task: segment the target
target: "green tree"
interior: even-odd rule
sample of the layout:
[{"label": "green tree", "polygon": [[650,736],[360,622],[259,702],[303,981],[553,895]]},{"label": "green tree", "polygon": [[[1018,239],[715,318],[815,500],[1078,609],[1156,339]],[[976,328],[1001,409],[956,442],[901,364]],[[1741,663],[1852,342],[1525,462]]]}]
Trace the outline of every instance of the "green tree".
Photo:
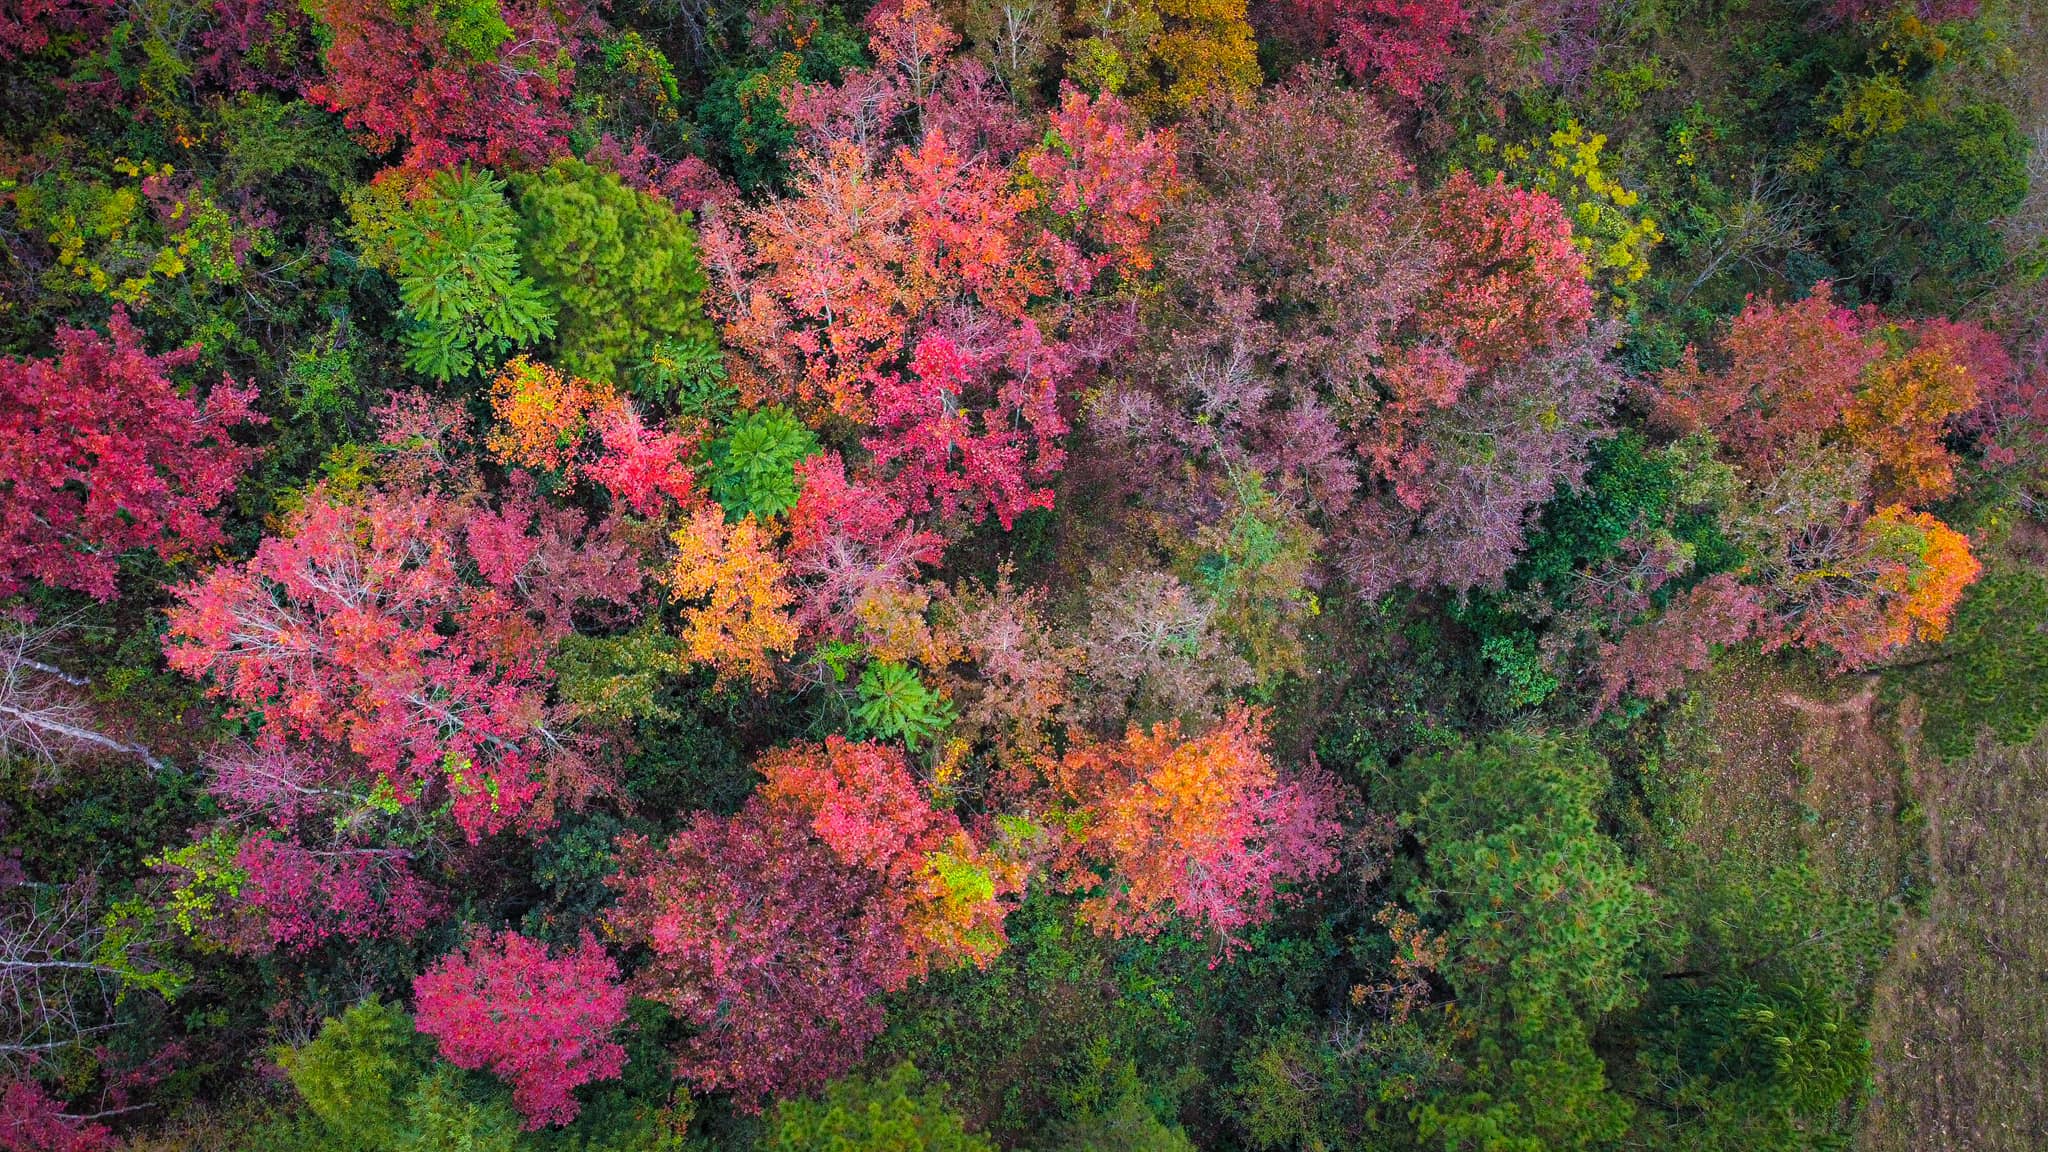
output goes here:
[{"label": "green tree", "polygon": [[703,345],[715,339],[701,301],[708,282],[698,260],[696,240],[688,219],[660,199],[624,186],[616,175],[567,158],[541,172],[516,178],[524,267],[558,302],[559,367],[573,375],[616,382],[625,367],[648,362],[661,341]]},{"label": "green tree", "polygon": [[852,711],[856,734],[868,739],[901,740],[913,752],[922,743],[931,744],[950,724],[954,715],[950,703],[925,685],[917,672],[904,664],[888,661],[875,661],[866,666],[857,684],[857,703]]},{"label": "green tree", "polygon": [[707,445],[711,494],[733,521],[752,513],[758,520],[780,514],[795,506],[800,495],[795,466],[821,449],[814,433],[783,407],[773,406],[739,413],[726,428],[724,435]]},{"label": "green tree", "polygon": [[279,1062],[307,1107],[324,1128],[342,1138],[337,1147],[372,1149],[389,1142],[400,1126],[405,1095],[417,1077],[425,1053],[408,1017],[397,1009],[372,1001],[354,1006],[338,1018],[329,1018],[314,1041],[279,1054]]},{"label": "green tree", "polygon": [[1425,863],[1408,896],[1448,946],[1447,976],[1458,1000],[1458,1015],[1474,1030],[1467,1054],[1472,1077],[1416,1109],[1419,1130],[1448,1149],[1529,1152],[1591,1147],[1622,1134],[1630,1112],[1629,1102],[1608,1089],[1605,1066],[1590,1042],[1601,1017],[1633,1006],[1642,994],[1638,958],[1654,914],[1637,874],[1599,825],[1594,808],[1611,781],[1607,762],[1579,740],[1509,732],[1443,754],[1419,758],[1404,771],[1404,822],[1424,845]]},{"label": "green tree", "polygon": [[946,1105],[936,1087],[928,1086],[914,1065],[905,1062],[875,1081],[853,1076],[828,1085],[823,1100],[785,1100],[769,1116],[760,1147],[766,1152],[995,1152],[995,1145],[980,1135],[967,1131],[961,1117]]},{"label": "green tree", "polygon": [[412,204],[398,206],[394,195],[376,189],[351,201],[358,239],[364,242],[369,259],[393,274],[398,283],[406,328],[402,336],[408,367],[442,381],[495,367],[504,354],[543,339],[555,331],[555,307],[544,290],[519,272],[518,221],[504,195],[504,184],[488,172],[466,168],[436,175]]}]

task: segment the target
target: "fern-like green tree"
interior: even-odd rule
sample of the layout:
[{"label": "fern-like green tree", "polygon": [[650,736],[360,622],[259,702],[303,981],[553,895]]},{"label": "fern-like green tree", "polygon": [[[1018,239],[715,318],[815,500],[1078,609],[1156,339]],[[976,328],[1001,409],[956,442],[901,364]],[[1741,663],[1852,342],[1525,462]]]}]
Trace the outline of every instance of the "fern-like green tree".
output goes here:
[{"label": "fern-like green tree", "polygon": [[866,666],[856,686],[858,701],[852,713],[858,735],[871,739],[900,740],[913,752],[922,743],[930,743],[950,725],[954,715],[949,701],[926,686],[915,670],[899,662],[877,661]]},{"label": "fern-like green tree", "polygon": [[711,494],[733,521],[752,513],[758,520],[780,514],[795,506],[800,494],[795,467],[804,459],[821,450],[814,433],[785,408],[774,406],[741,413],[727,426],[724,435],[707,445]]},{"label": "fern-like green tree", "polygon": [[487,171],[466,168],[436,175],[411,204],[393,215],[384,234],[389,248],[382,254],[398,283],[406,326],[403,337],[408,367],[442,381],[493,368],[508,353],[554,333],[556,309],[548,294],[520,272],[517,218],[504,194],[504,184]]}]

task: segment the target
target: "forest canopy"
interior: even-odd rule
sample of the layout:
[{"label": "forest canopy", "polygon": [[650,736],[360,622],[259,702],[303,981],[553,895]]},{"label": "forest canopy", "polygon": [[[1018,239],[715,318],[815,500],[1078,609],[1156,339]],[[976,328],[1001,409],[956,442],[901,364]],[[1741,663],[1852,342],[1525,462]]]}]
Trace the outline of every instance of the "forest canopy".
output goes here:
[{"label": "forest canopy", "polygon": [[0,23],[0,1151],[905,1152],[1523,1152],[1873,1149],[1875,1083],[1913,1083],[1882,1027],[1940,876],[1941,765],[2033,745],[2048,711],[2048,223],[2034,144],[2048,134],[2048,11],[2019,0],[1415,0],[9,0]]}]

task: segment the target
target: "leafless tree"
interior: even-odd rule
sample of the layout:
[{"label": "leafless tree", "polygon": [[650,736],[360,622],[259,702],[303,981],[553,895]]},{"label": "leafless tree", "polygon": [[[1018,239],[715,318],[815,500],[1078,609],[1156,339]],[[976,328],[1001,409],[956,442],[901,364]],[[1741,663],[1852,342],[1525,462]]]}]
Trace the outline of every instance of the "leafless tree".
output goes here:
[{"label": "leafless tree", "polygon": [[99,751],[136,756],[157,773],[169,772],[171,768],[142,745],[100,731],[82,692],[91,682],[42,659],[63,629],[59,626],[36,627],[14,622],[0,625],[0,756],[22,756],[52,765],[80,752]]},{"label": "leafless tree", "polygon": [[114,1027],[114,1009],[123,987],[140,983],[168,991],[176,975],[153,964],[146,954],[145,941],[121,917],[95,912],[97,886],[90,877],[64,885],[17,882],[0,889],[0,1066],[33,1063],[53,1053],[94,1038]]}]

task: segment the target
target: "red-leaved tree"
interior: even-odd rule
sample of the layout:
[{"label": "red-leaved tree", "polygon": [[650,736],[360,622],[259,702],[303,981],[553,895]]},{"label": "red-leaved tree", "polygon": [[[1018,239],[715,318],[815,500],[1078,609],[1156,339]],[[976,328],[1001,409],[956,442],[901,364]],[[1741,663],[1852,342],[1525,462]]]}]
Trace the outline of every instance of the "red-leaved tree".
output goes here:
[{"label": "red-leaved tree", "polygon": [[1467,30],[1471,17],[1463,0],[1283,0],[1279,6],[1298,27],[1287,29],[1296,37],[1317,46],[1329,45],[1328,54],[1359,80],[1374,80],[1402,99],[1412,103],[1421,100],[1425,86],[1443,78],[1452,53],[1451,37]]},{"label": "red-leaved tree", "polygon": [[623,613],[642,583],[642,573],[607,521],[592,525],[581,513],[545,507],[515,488],[494,509],[475,496],[448,495],[429,487],[402,486],[395,490],[367,489],[350,496],[316,491],[281,534],[263,541],[254,557],[178,590],[164,647],[172,668],[213,681],[214,689],[277,733],[346,750],[405,801],[448,800],[462,829],[473,839],[510,825],[546,826],[558,800],[578,798],[595,779],[548,697],[553,675],[546,661],[578,604],[608,605]]},{"label": "red-leaved tree", "polygon": [[539,166],[567,152],[571,123],[568,101],[581,40],[599,28],[593,10],[578,0],[503,0],[461,5],[395,5],[386,0],[313,0],[307,5],[329,34],[326,78],[308,88],[309,98],[338,113],[382,150],[405,146],[405,164],[414,169],[440,169],[470,160],[498,168]]},{"label": "red-leaved tree", "polygon": [[1307,68],[1254,103],[1221,110],[1181,130],[1188,193],[1166,209],[1160,242],[1161,290],[1153,301],[1135,373],[1102,390],[1090,412],[1091,461],[1135,503],[1193,538],[1216,509],[1232,507],[1247,475],[1330,542],[1327,558],[1363,592],[1376,597],[1397,586],[1462,590],[1497,582],[1511,565],[1538,510],[1559,487],[1576,482],[1618,380],[1607,359],[1613,335],[1592,323],[1591,295],[1563,208],[1548,195],[1458,176],[1425,193],[1393,140],[1393,123],[1369,94],[1341,85],[1328,67]]},{"label": "red-leaved tree", "polygon": [[1130,731],[1120,742],[1078,745],[1048,767],[1056,795],[1080,818],[1060,861],[1063,886],[1087,893],[1081,916],[1096,927],[1114,934],[1153,935],[1176,915],[1218,935],[1225,953],[1241,945],[1240,933],[1269,919],[1281,885],[1314,881],[1335,872],[1342,829],[1336,818],[1338,786],[1334,778],[1313,765],[1289,778],[1280,774],[1266,754],[1262,716],[1238,705],[1209,733],[1186,739],[1175,722]]},{"label": "red-leaved tree", "polygon": [[866,459],[846,453],[848,472],[858,482],[879,484],[909,515],[956,523],[995,515],[1007,528],[1020,513],[1050,505],[1049,479],[1064,465],[1065,397],[1128,333],[1111,301],[1127,276],[1149,266],[1147,243],[1174,173],[1170,137],[1140,130],[1117,99],[1066,93],[1041,143],[1029,150],[1003,100],[989,101],[985,72],[950,55],[957,38],[922,4],[879,7],[869,21],[877,68],[851,71],[837,86],[799,85],[785,101],[803,143],[790,197],[758,206],[707,211],[705,250],[714,281],[711,302],[735,357],[735,377],[750,400],[792,404],[816,426],[857,428]]},{"label": "red-leaved tree", "polygon": [[70,1115],[31,1078],[16,1074],[8,1077],[0,1087],[0,1152],[110,1152],[118,1146],[114,1135],[102,1124]]},{"label": "red-leaved tree", "polygon": [[114,597],[119,554],[147,546],[168,559],[222,542],[220,530],[208,516],[232,489],[255,453],[230,441],[227,429],[263,419],[249,409],[255,393],[224,380],[203,403],[177,388],[169,374],[197,358],[197,347],[153,357],[123,310],[116,308],[106,337],[85,329],[60,328],[56,358],[21,361],[0,357],[0,597],[12,595],[29,579],[86,592],[102,600]]},{"label": "red-leaved tree", "polygon": [[610,880],[621,896],[608,921],[620,938],[649,946],[654,956],[638,982],[642,994],[667,1004],[698,1030],[679,1053],[678,1074],[704,1089],[732,1091],[742,1107],[759,1108],[770,1099],[808,1091],[849,1069],[883,1025],[878,997],[933,969],[987,961],[1003,947],[1001,898],[1021,886],[1013,870],[985,856],[951,813],[934,809],[920,791],[899,748],[833,738],[822,745],[798,745],[771,753],[758,764],[765,784],[729,819],[702,813],[662,849],[635,835],[620,840],[620,871]]},{"label": "red-leaved tree", "polygon": [[417,1030],[437,1038],[442,1057],[460,1068],[488,1069],[511,1086],[513,1100],[529,1130],[572,1121],[580,1108],[572,1093],[578,1085],[618,1077],[625,1065],[625,1050],[611,1037],[626,1016],[627,997],[615,962],[586,929],[577,948],[559,954],[515,932],[482,933],[414,980]]},{"label": "red-leaved tree", "polygon": [[647,945],[652,956],[638,977],[637,993],[665,1004],[696,1030],[678,1052],[677,1073],[702,1091],[730,1091],[741,1108],[758,1110],[775,1098],[803,1093],[850,1069],[882,1026],[881,993],[903,985],[908,957],[900,923],[878,896],[879,877],[843,862],[811,832],[807,815],[789,801],[771,805],[756,797],[729,819],[702,812],[663,847],[636,836],[621,839],[614,885],[620,897],[607,922],[621,940]]}]

